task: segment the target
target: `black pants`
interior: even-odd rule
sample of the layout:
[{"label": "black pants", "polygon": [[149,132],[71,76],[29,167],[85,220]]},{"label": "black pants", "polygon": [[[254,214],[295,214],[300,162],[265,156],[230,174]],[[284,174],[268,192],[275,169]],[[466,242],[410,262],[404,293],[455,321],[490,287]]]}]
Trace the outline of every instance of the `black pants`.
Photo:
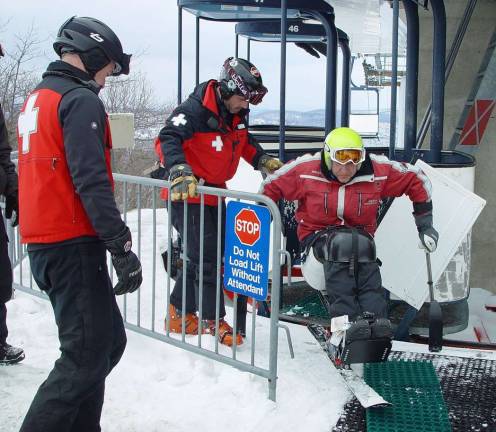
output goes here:
[{"label": "black pants", "polygon": [[5,344],[8,335],[7,324],[6,325],[7,310],[5,304],[12,296],[12,284],[13,280],[12,275],[12,269],[10,260],[8,256],[8,239],[1,211],[0,214],[0,344]]},{"label": "black pants", "polygon": [[331,262],[327,261],[323,263],[326,283],[326,289],[331,304],[330,309],[330,313],[331,317],[335,317],[348,314],[350,321],[355,320],[357,316],[365,312],[372,312],[377,317],[387,317],[387,304],[378,264],[374,262],[368,263],[359,263],[357,277],[350,275],[349,268],[349,263]]},{"label": "black pants", "polygon": [[[172,203],[171,223],[180,235],[184,246],[184,233],[187,226],[187,249],[186,254],[188,258],[186,280],[186,313],[198,311],[200,245],[200,204],[188,204],[186,228],[184,222],[184,203]],[[202,318],[211,320],[215,319],[217,279],[217,256],[218,210],[217,206],[204,206],[204,236],[203,285]],[[180,311],[182,307],[182,294],[183,278],[181,270],[178,276],[173,290],[170,297],[170,302]],[[221,255],[224,255],[224,232],[225,206],[222,202],[221,217]],[[221,282],[219,299],[220,303],[219,315],[222,319],[225,315],[224,298]]]},{"label": "black pants", "polygon": [[21,427],[21,432],[77,432],[89,432],[100,431],[100,419],[104,396],[105,378],[122,357],[126,343],[126,336],[121,315],[117,305],[107,270],[105,248],[101,242],[60,245],[49,249],[30,251],[29,255],[33,276],[39,287],[47,293],[53,307],[59,334],[61,357],[56,361],[53,369],[38,390]]},{"label": "black pants", "polygon": [[[375,253],[375,245],[372,238],[362,230],[343,227],[332,227],[307,238],[302,242],[305,248],[312,247],[315,255],[323,264],[326,288],[330,302],[330,316],[335,317],[345,315],[352,321],[365,312],[371,312],[377,317],[387,317],[387,309],[386,292],[382,285],[380,270]],[[352,265],[348,262],[341,261],[353,261]],[[352,255],[355,254],[356,262]]]}]

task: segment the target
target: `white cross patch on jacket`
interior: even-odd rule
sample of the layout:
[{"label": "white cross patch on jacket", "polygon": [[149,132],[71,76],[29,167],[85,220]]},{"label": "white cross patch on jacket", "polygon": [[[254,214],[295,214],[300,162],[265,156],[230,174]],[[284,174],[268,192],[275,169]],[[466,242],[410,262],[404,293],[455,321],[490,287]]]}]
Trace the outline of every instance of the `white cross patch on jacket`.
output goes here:
[{"label": "white cross patch on jacket", "polygon": [[223,142],[220,136],[217,135],[215,140],[212,141],[212,147],[215,147],[216,151],[222,151],[223,146]]},{"label": "white cross patch on jacket", "polygon": [[22,136],[22,153],[27,154],[30,150],[30,135],[37,132],[37,128],[39,107],[34,106],[38,97],[38,93],[34,93],[30,95],[25,107],[24,112],[21,113],[18,118],[18,125],[19,135]]},{"label": "white cross patch on jacket", "polygon": [[179,114],[171,119],[173,125],[177,127],[181,125],[186,125],[187,123],[187,121],[184,114],[182,113]]}]

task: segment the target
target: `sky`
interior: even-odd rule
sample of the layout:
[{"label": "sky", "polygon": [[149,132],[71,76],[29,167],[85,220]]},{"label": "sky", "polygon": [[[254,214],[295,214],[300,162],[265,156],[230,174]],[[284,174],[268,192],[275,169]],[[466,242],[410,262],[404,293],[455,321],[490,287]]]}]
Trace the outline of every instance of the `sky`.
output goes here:
[{"label": "sky", "polygon": [[[128,2],[104,0],[87,0],[82,2],[22,0],[21,2],[2,2],[0,20],[4,24],[0,37],[7,51],[14,43],[15,35],[23,34],[33,24],[40,39],[44,40],[42,45],[43,55],[33,62],[33,67],[41,73],[49,61],[56,58],[51,46],[61,24],[72,15],[96,17],[109,25],[121,39],[125,52],[141,53],[131,64],[132,69],[145,72],[153,87],[157,100],[167,102],[176,100],[177,90],[177,8],[175,0],[144,0],[140,2]],[[324,108],[325,70],[325,60],[313,58],[291,44],[288,48],[288,82],[287,109],[307,110]],[[234,24],[201,21],[201,34],[200,81],[217,77],[223,62],[228,56],[234,55],[235,40],[234,35]],[[264,102],[265,108],[279,108],[279,67],[280,51],[279,44],[252,43],[252,59],[261,72],[269,93]],[[194,84],[195,35],[194,18],[191,14],[183,12],[183,96],[190,92]],[[246,53],[246,41],[241,37],[240,56]],[[305,77],[305,83],[301,83],[301,77]]]},{"label": "sky", "polygon": [[[109,25],[121,39],[125,52],[138,54],[131,63],[132,70],[144,71],[151,84],[157,102],[175,103],[177,96],[177,6],[175,0],[143,0],[139,2],[125,2],[114,0],[87,0],[83,2],[22,0],[17,2],[2,2],[0,14],[0,39],[7,50],[14,45],[16,35],[25,34],[32,25],[43,42],[40,46],[41,55],[32,62],[32,68],[41,74],[48,63],[56,58],[51,46],[61,24],[72,15],[96,17]],[[287,61],[287,90],[286,103],[287,109],[303,111],[324,108],[325,78],[325,59],[316,59],[292,44],[288,44]],[[217,77],[224,60],[235,53],[234,23],[226,23],[201,21],[200,81]],[[261,72],[265,84],[270,90],[259,109],[279,109],[280,45],[276,43],[251,42],[251,58]],[[195,77],[195,18],[187,12],[183,12],[183,97],[193,89]],[[355,68],[353,79],[359,85],[363,75],[361,68]],[[246,39],[240,38],[239,52],[241,57],[246,54]],[[338,84],[342,79],[338,75]]]}]

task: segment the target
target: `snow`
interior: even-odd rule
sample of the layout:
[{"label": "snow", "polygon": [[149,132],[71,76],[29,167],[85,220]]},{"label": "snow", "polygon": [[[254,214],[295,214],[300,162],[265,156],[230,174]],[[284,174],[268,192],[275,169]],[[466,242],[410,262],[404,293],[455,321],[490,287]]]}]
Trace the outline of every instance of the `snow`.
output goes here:
[{"label": "snow", "polygon": [[[268,400],[268,383],[266,379],[128,330],[128,344],[122,359],[107,379],[106,392],[101,424],[104,431],[166,431],[178,432],[201,428],[202,432],[228,430],[235,432],[254,431],[273,431],[279,428],[327,432],[337,421],[343,406],[351,395],[342,384],[341,379],[318,344],[305,327],[289,324],[295,356],[291,359],[285,332],[279,331],[277,403]],[[46,300],[18,291],[8,305],[9,343],[25,348],[26,360],[16,365],[0,368],[0,423],[2,432],[17,431],[38,387],[45,379],[59,355],[57,332],[50,303]],[[144,273],[144,282],[140,291],[140,311],[139,322],[146,328],[152,328],[152,300],[153,211],[145,208],[141,213],[141,257]],[[165,273],[162,267],[159,254],[166,244],[167,218],[165,210],[159,209],[157,213],[155,316],[153,323],[157,332],[162,332],[166,300]],[[269,319],[256,316],[256,366],[267,368],[269,356]],[[129,322],[137,323],[138,294],[128,295],[126,313]],[[251,335],[237,351],[237,358],[250,362]],[[134,244],[133,249],[137,250],[137,211],[127,214],[127,220],[132,229]],[[203,347],[214,351],[214,337],[205,334],[202,338]],[[23,284],[28,286],[28,261],[23,262]],[[231,348],[219,345],[219,353],[231,356]],[[191,336],[186,339],[188,343],[197,344],[197,337]],[[15,281],[19,283],[19,267],[14,272]],[[228,321],[232,322],[232,309],[228,307]],[[252,317],[250,313],[247,320],[249,334]],[[119,297],[118,303],[123,310],[123,298]],[[252,169],[247,165],[243,165],[242,171]]]},{"label": "snow", "polygon": [[[336,422],[345,403],[351,397],[336,370],[332,368],[324,352],[305,327],[287,324],[290,329],[295,355],[291,360],[285,332],[279,331],[277,403],[268,400],[268,380],[128,330],[128,345],[121,361],[107,379],[106,396],[101,423],[103,431],[166,431],[179,432],[199,429],[203,432],[228,430],[235,432],[287,430],[321,432],[328,432]],[[50,302],[18,291],[8,306],[9,343],[25,348],[26,358],[22,363],[8,367],[0,367],[0,423],[2,432],[17,431],[37,389],[47,376],[59,354],[57,331]],[[166,302],[165,273],[162,267],[159,254],[166,244],[166,212],[162,209],[157,210],[156,274],[154,319],[152,323],[152,297],[153,215],[151,210],[146,209],[141,212],[141,256],[144,274],[139,303],[137,294],[130,295],[126,303],[127,320],[133,323],[138,322],[137,307],[140,303],[140,324],[147,328],[153,327],[161,333]],[[485,311],[484,302],[491,294],[483,289],[473,289],[471,293],[471,314],[480,316],[486,326],[492,340],[496,340],[496,313]],[[256,316],[256,366],[267,367],[269,352],[269,320]],[[247,182],[246,178],[253,179],[254,170],[242,161],[237,178],[230,182],[230,188],[257,193],[261,178]],[[250,356],[251,339],[249,335],[244,345],[238,348],[237,357],[247,361]],[[127,220],[132,229],[135,247],[137,251],[137,212],[129,212]],[[395,349],[412,351],[426,349],[414,344],[394,344]],[[213,350],[214,338],[206,334],[202,338],[202,346]],[[28,264],[26,259],[23,265],[23,284],[27,285]],[[231,350],[224,346],[219,346],[220,353],[230,356]],[[464,334],[451,335],[457,338],[471,337],[469,328]],[[197,337],[187,337],[187,343],[197,344]],[[459,349],[442,354],[463,355]],[[228,320],[232,322],[232,310],[228,308]],[[15,272],[15,280],[19,283],[19,268]],[[494,358],[494,354],[477,354]],[[247,321],[249,327],[251,320],[250,314]],[[123,302],[121,297],[119,303],[123,309]]]},{"label": "snow", "polygon": [[[101,422],[103,431],[187,431],[201,427],[203,432],[220,430],[243,431],[272,431],[289,424],[295,430],[327,431],[337,420],[341,409],[349,394],[340,383],[339,375],[332,368],[318,344],[303,326],[290,325],[296,358],[290,358],[284,333],[280,331],[277,397],[277,404],[269,401],[267,380],[127,330],[128,345],[121,361],[107,379],[106,396]],[[17,365],[0,368],[0,405],[2,432],[17,431],[38,387],[46,377],[58,355],[57,331],[49,302],[18,291],[15,299],[9,303],[9,317],[10,343],[25,347],[26,359]],[[268,341],[268,320],[257,317],[261,328],[257,330],[257,338]],[[203,340],[212,342],[214,338],[205,334]],[[195,343],[196,337],[188,337],[189,343]],[[248,349],[240,347],[242,354]]]}]

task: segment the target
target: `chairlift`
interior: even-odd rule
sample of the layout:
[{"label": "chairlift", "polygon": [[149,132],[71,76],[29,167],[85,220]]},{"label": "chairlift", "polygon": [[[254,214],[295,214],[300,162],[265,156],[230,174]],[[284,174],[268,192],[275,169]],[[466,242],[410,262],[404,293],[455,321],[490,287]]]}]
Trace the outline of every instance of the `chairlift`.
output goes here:
[{"label": "chairlift", "polygon": [[199,59],[199,19],[226,22],[236,22],[280,19],[281,56],[279,144],[278,156],[283,161],[287,160],[285,152],[286,131],[285,118],[286,72],[286,44],[288,32],[287,19],[316,19],[322,23],[328,42],[326,51],[331,67],[327,68],[326,81],[325,134],[336,127],[336,88],[337,66],[337,52],[338,38],[334,20],[333,8],[324,0],[265,0],[261,2],[256,2],[245,0],[178,0],[178,103],[181,103],[182,69],[182,9],[186,10],[197,17],[196,26],[196,45],[197,49],[196,66],[198,77]]},{"label": "chairlift", "polygon": [[[366,84],[364,85],[357,85],[351,80],[351,86],[350,91],[351,95],[350,100],[350,126],[359,133],[365,139],[379,139],[379,91],[377,87],[371,87]],[[365,95],[367,103],[367,108],[356,108],[357,104],[354,103],[354,95]],[[355,63],[355,56],[352,57],[351,67],[352,71]]]},{"label": "chairlift", "polygon": [[[365,55],[363,58],[362,65],[365,77],[365,84],[369,87],[375,87],[379,88],[390,87],[392,86],[392,78],[393,72],[392,55],[378,53],[372,56]],[[401,60],[401,64],[398,64],[397,73],[397,77],[401,78],[406,75],[406,71],[405,56],[398,56],[398,60]],[[397,81],[397,86],[399,86],[401,82]],[[371,61],[371,56],[374,60]]]},{"label": "chairlift", "polygon": [[[288,29],[288,19],[316,19],[322,23],[328,42],[326,52],[329,61],[336,66],[338,38],[334,20],[333,8],[325,0],[266,0],[262,1],[234,0],[215,1],[211,0],[178,0],[179,11],[178,18],[178,100],[181,101],[182,31],[182,8],[197,16],[197,54],[199,43],[199,19],[218,21],[236,22],[268,20],[280,20],[281,60],[279,146],[279,158],[284,161],[288,159],[285,153],[286,129],[285,120],[286,50],[287,35],[295,32]],[[407,28],[406,103],[405,116],[408,120],[405,127],[405,148],[402,152],[395,149],[393,133],[390,144],[389,156],[395,159],[414,160],[421,158],[436,166],[444,167],[455,166],[468,166],[470,162],[465,155],[458,152],[442,152],[443,133],[445,64],[446,18],[443,0],[433,0],[429,2],[434,18],[432,69],[432,113],[430,150],[417,149],[415,135],[417,123],[416,118],[418,63],[418,7],[413,0],[404,0],[405,12],[408,24]],[[327,69],[326,80],[326,107],[325,132],[332,130],[336,124],[336,67]],[[394,57],[391,72],[392,81],[397,80],[398,74],[397,60],[398,52],[397,44],[393,44],[392,56]],[[394,4],[394,20],[398,20],[398,0]],[[397,104],[392,102],[392,116]],[[406,319],[405,328],[411,323]],[[373,149],[379,153],[385,149]],[[197,55],[197,78],[198,76],[198,53]],[[457,303],[457,299],[446,304]],[[462,299],[466,303],[466,297]]]},{"label": "chairlift", "polygon": [[[295,43],[301,48],[316,57],[325,56],[327,49],[326,45],[327,41],[325,30],[322,25],[298,19],[287,19],[287,36],[286,41]],[[294,126],[286,125],[286,149],[290,158],[298,156],[303,151],[315,152],[321,149],[325,131],[323,127],[311,126]],[[247,38],[247,56],[250,61],[251,41],[264,42],[281,42],[281,27],[280,20],[262,21],[248,21],[237,23],[235,29],[237,46],[239,36]],[[348,36],[341,30],[337,28],[338,42],[343,54],[341,98],[341,126],[348,126],[349,122],[350,77],[350,66],[351,56]],[[275,125],[251,125],[250,130],[257,138],[266,150],[273,150],[274,135],[279,126]],[[330,61],[326,60],[326,68],[330,69],[336,66]]]}]

